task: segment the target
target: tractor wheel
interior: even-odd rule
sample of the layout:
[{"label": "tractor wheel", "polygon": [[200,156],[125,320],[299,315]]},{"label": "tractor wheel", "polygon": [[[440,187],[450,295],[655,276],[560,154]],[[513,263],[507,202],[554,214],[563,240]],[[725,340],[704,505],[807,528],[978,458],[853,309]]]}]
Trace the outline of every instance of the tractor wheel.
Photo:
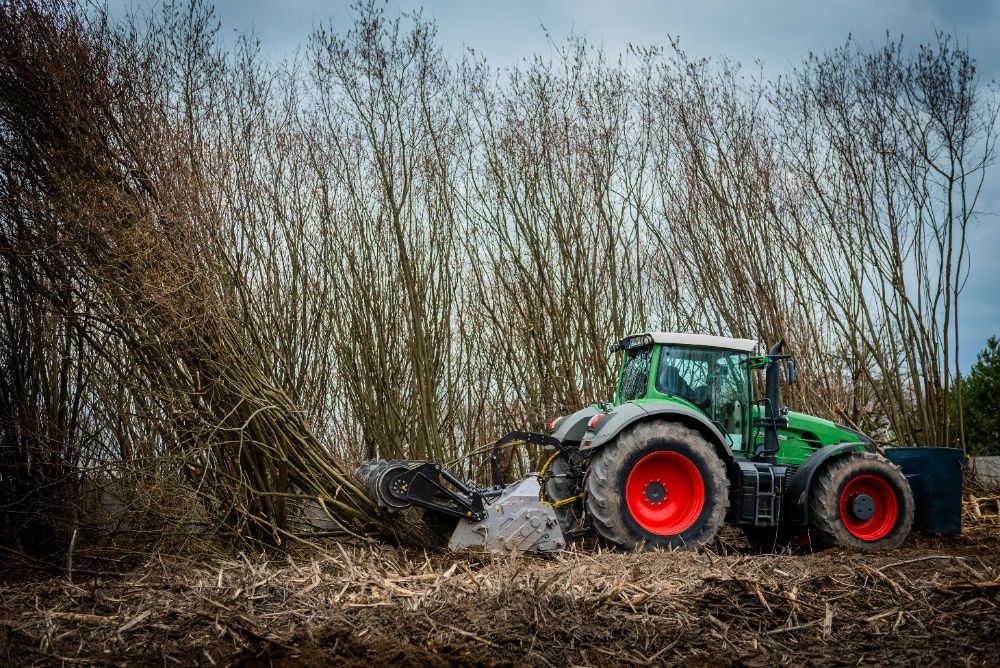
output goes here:
[{"label": "tractor wheel", "polygon": [[695,549],[713,539],[723,522],[729,505],[729,483],[723,463],[707,440],[698,432],[679,423],[656,421],[638,424],[625,431],[595,454],[586,479],[586,509],[594,527],[601,536],[627,550],[661,547],[673,549]]},{"label": "tractor wheel", "polygon": [[864,452],[837,456],[820,471],[813,483],[810,501],[810,520],[816,537],[826,544],[857,549],[894,549],[900,547],[910,533],[914,518],[914,502],[911,489],[900,469],[880,455]]}]

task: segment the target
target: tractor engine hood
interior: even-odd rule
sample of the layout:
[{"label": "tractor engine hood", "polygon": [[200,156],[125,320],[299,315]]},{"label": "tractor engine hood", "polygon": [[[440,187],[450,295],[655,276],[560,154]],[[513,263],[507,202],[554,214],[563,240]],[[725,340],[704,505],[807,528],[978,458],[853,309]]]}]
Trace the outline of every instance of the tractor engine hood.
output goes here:
[{"label": "tractor engine hood", "polygon": [[787,414],[789,431],[808,432],[814,435],[820,443],[824,445],[842,442],[852,442],[873,443],[872,439],[863,433],[841,424],[816,416],[790,410]]}]

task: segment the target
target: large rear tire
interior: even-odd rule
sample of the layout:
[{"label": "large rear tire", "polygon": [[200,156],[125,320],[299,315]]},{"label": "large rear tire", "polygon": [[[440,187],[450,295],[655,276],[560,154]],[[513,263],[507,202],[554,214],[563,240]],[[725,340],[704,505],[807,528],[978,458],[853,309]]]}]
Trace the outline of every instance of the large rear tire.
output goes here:
[{"label": "large rear tire", "polygon": [[841,455],[834,458],[822,468],[812,486],[810,502],[810,521],[817,537],[826,544],[862,550],[875,549],[894,549],[901,546],[910,533],[914,518],[914,502],[911,489],[900,469],[880,455],[866,452]]},{"label": "large rear tire", "polygon": [[709,442],[697,431],[678,423],[654,421],[640,423],[626,430],[594,455],[585,481],[587,513],[595,530],[604,538],[627,550],[661,547],[673,549],[696,549],[713,539],[724,521],[729,502],[729,484],[724,465]]}]

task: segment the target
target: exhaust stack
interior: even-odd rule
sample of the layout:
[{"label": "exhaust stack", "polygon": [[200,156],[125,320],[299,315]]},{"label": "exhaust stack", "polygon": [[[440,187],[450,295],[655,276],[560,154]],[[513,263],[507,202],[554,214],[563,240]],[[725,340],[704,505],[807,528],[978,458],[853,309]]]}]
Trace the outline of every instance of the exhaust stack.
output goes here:
[{"label": "exhaust stack", "polygon": [[765,405],[764,417],[755,419],[755,426],[764,427],[764,443],[756,448],[754,460],[774,463],[779,449],[778,429],[787,427],[786,409],[780,405],[779,387],[780,381],[780,363],[785,360],[788,367],[788,378],[790,384],[794,382],[796,375],[794,361],[791,354],[782,354],[784,340],[778,340],[767,353],[769,360],[765,368]]}]

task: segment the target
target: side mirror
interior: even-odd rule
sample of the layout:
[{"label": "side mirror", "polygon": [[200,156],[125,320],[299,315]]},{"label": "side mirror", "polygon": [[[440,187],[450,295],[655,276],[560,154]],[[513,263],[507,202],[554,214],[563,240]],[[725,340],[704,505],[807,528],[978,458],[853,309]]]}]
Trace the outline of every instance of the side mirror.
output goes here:
[{"label": "side mirror", "polygon": [[786,363],[787,381],[789,385],[794,385],[796,381],[797,375],[797,371],[795,362],[794,358],[789,358]]}]

